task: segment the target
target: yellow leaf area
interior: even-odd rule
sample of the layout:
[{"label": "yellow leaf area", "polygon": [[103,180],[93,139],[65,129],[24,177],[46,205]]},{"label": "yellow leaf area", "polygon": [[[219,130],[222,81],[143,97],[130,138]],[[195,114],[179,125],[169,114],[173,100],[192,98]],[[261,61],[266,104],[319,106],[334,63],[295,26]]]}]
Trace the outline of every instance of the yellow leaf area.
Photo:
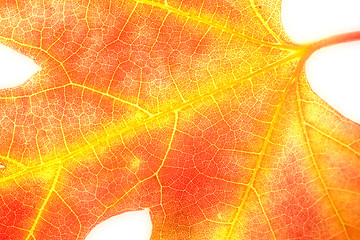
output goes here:
[{"label": "yellow leaf area", "polygon": [[[303,64],[312,52],[326,44],[322,42],[300,46],[290,42],[280,23],[280,1],[274,0],[59,0],[1,0],[0,5],[0,42],[32,58],[42,69],[22,86],[0,90],[0,240],[83,239],[96,224],[116,214],[149,207],[153,224],[152,239],[360,239],[360,126],[343,117],[312,92],[304,75]],[[349,37],[334,41],[349,41]]]}]

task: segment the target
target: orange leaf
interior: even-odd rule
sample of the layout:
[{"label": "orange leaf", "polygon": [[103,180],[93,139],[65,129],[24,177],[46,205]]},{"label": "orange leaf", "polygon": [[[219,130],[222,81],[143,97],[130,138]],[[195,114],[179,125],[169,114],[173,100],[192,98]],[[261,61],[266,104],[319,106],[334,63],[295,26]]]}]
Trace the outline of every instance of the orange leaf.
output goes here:
[{"label": "orange leaf", "polygon": [[312,52],[327,45],[359,39],[359,33],[353,33],[302,46],[293,44],[285,34],[280,23],[280,1],[251,0],[245,1],[205,0],[119,0],[113,1],[85,0],[3,0],[0,9],[0,42],[34,59],[42,69],[23,86],[0,91],[0,156],[3,167],[0,171],[0,239],[84,239],[92,227],[106,218],[126,211],[150,208],[153,224],[153,239],[360,239],[360,126],[344,118],[312,92],[304,76],[303,65]]}]

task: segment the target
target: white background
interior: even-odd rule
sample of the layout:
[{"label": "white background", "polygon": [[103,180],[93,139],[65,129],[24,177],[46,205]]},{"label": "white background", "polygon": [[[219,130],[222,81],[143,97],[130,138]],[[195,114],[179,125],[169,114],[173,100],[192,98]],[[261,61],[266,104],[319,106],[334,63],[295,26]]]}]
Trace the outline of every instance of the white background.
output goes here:
[{"label": "white background", "polygon": [[[323,49],[314,54],[308,61],[306,65],[306,71],[307,77],[314,91],[345,116],[360,124],[360,42],[354,42],[334,46]],[[330,36],[341,33],[360,30],[360,0],[283,0],[283,24],[288,34],[295,42],[304,43],[318,40]],[[151,224],[148,210],[124,214],[111,218],[95,227],[86,240],[113,240],[117,239],[126,240],[149,240],[151,231]],[[19,85],[26,80],[40,68],[31,60],[0,45],[0,88],[12,87]]]},{"label": "white background", "polygon": [[[360,41],[342,44],[322,49],[312,55],[306,65],[306,74],[313,90],[333,107],[346,117],[360,124]],[[284,27],[289,36],[296,42],[303,43],[314,41],[327,37],[347,32],[360,31],[360,0],[283,0],[283,12],[282,14]]]}]

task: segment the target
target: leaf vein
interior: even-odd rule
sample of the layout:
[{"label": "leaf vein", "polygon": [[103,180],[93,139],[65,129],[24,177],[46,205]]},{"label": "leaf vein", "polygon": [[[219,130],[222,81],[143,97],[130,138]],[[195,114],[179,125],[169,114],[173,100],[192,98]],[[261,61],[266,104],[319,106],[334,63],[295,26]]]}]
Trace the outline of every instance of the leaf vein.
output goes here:
[{"label": "leaf vein", "polygon": [[62,165],[59,165],[56,174],[54,178],[50,189],[42,205],[30,230],[25,240],[29,240],[32,235],[35,239],[34,232],[34,231],[44,210],[51,196],[55,189],[55,187],[58,181],[58,179],[60,175],[62,167]]},{"label": "leaf vein", "polygon": [[263,25],[272,36],[273,37],[281,44],[283,45],[284,44],[282,40],[277,36],[269,26],[260,13],[255,5],[254,0],[249,0],[250,3],[252,8],[254,11],[256,15]]},{"label": "leaf vein", "polygon": [[222,31],[246,40],[262,45],[292,50],[294,49],[294,46],[289,45],[277,44],[266,42],[253,38],[247,36],[239,33],[233,30],[216,23],[213,22],[202,18],[198,16],[195,16],[189,13],[187,13],[178,9],[167,4],[163,4],[159,2],[155,2],[148,0],[132,0],[134,1],[142,3],[148,5],[161,8],[162,9],[176,13],[178,15],[186,17],[213,27]]},{"label": "leaf vein", "polygon": [[307,120],[303,120],[306,122],[304,123],[307,127],[308,126],[315,130],[321,134],[332,140],[342,146],[348,149],[360,157],[360,152],[359,152],[353,148],[348,145],[343,143],[339,140],[333,137],[332,136],[325,133],[311,124],[307,122],[305,121]]},{"label": "leaf vein", "polygon": [[345,224],[341,217],[339,212],[336,207],[334,202],[329,192],[322,175],[319,168],[318,164],[316,160],[311,146],[309,137],[306,128],[304,115],[301,104],[301,100],[299,86],[299,82],[297,85],[296,91],[299,113],[302,128],[306,144],[311,157],[313,163],[315,167],[316,172],[319,177],[322,186],[328,199],[329,199],[331,205],[340,223],[347,238],[347,239],[351,240],[346,230]]},{"label": "leaf vein", "polygon": [[[291,80],[286,87],[284,92],[283,92],[282,96],[275,113],[268,131],[262,145],[261,151],[258,158],[255,169],[248,184],[248,186],[245,192],[232,223],[229,231],[226,237],[226,240],[229,240],[234,230],[236,223],[245,204],[249,196],[249,194],[252,188],[256,178],[258,171],[261,167],[261,164],[266,152],[268,145],[270,142],[270,138],[280,115],[280,112],[288,94],[289,90],[290,87],[293,82],[293,80]],[[298,70],[301,65],[299,64],[297,68],[294,73],[295,76],[298,71]],[[294,77],[290,78],[293,79]]]}]

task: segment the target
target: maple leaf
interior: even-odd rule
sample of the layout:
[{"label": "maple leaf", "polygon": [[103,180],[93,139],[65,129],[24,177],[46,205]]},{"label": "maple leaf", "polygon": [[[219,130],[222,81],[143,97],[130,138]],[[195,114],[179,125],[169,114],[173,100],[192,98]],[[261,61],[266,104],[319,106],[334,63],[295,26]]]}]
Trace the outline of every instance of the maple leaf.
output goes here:
[{"label": "maple leaf", "polygon": [[296,45],[288,39],[280,23],[280,1],[171,0],[118,0],[112,1],[86,0],[3,0],[0,4],[0,42],[34,59],[42,69],[24,85],[0,91],[0,156],[3,167],[0,171],[0,239],[84,239],[93,226],[111,216],[127,211],[150,208],[153,225],[152,239],[358,239],[360,234],[360,126],[343,117],[312,92],[304,76],[303,65],[307,58],[319,48],[337,43],[359,39],[359,33],[352,33],[305,45]]}]

